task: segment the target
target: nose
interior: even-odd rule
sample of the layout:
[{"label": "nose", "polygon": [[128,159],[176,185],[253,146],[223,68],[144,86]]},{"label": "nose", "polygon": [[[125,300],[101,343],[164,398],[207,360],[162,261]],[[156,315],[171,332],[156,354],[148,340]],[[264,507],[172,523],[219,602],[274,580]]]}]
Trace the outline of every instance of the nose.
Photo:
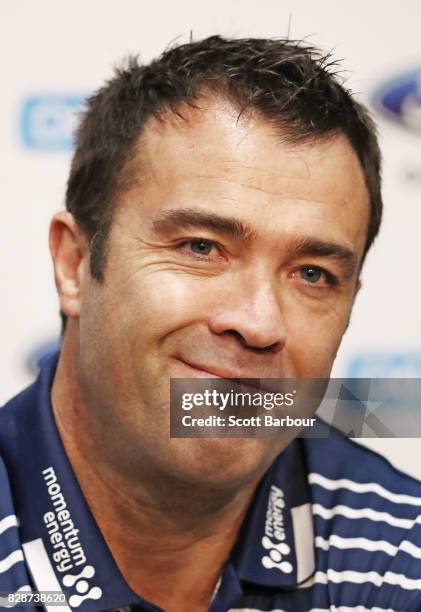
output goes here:
[{"label": "nose", "polygon": [[226,294],[224,304],[219,306],[208,322],[209,327],[212,332],[219,335],[228,334],[237,338],[243,346],[250,348],[277,352],[282,349],[286,341],[286,327],[281,311],[281,305],[273,288],[269,283],[265,284],[259,283],[254,289],[248,282],[247,286],[243,286],[241,291],[230,291]]}]

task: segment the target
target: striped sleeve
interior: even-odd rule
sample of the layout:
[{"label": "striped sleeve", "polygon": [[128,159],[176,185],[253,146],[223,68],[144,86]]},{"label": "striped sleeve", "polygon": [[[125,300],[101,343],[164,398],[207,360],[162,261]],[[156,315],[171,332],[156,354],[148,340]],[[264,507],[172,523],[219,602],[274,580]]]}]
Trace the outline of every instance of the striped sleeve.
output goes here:
[{"label": "striped sleeve", "polygon": [[373,480],[359,481],[352,478],[332,478],[315,471],[308,476],[314,495],[313,513],[316,526],[315,544],[320,568],[313,580],[321,585],[328,585],[335,601],[349,601],[355,598],[355,603],[363,601],[382,609],[403,610],[419,610],[421,596],[421,491],[394,490]]},{"label": "striped sleeve", "polygon": [[[14,510],[11,492],[6,470],[3,462],[0,457],[0,592],[5,593],[13,593],[17,591],[24,591],[31,590],[18,531],[18,522]],[[3,597],[0,601],[0,609],[5,609],[9,607]]]}]

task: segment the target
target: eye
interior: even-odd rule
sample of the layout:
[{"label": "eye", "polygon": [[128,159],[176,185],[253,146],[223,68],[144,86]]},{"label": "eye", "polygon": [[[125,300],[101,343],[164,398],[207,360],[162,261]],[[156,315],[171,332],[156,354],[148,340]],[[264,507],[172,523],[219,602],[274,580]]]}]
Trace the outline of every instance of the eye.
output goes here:
[{"label": "eye", "polygon": [[206,256],[210,254],[213,249],[215,248],[215,244],[211,241],[203,239],[197,239],[189,241],[190,249],[193,252],[197,254]]},{"label": "eye", "polygon": [[323,274],[323,269],[313,266],[307,266],[300,269],[300,277],[307,282],[314,284],[318,282],[322,278]]},{"label": "eye", "polygon": [[211,260],[215,262],[223,258],[223,247],[219,243],[214,241],[214,240],[202,238],[194,238],[190,239],[186,239],[180,242],[176,246],[180,251],[189,256],[196,259],[210,262]]},{"label": "eye", "polygon": [[300,268],[299,273],[300,278],[308,284],[315,285],[319,287],[324,287],[333,286],[337,284],[337,280],[335,276],[329,272],[318,266],[311,265],[307,265]]}]

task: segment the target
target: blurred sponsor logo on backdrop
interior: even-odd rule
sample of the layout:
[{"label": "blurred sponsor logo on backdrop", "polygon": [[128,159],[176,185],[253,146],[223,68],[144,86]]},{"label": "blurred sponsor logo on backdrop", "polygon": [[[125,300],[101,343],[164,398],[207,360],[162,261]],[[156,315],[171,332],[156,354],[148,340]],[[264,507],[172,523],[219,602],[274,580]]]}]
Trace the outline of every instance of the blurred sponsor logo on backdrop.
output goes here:
[{"label": "blurred sponsor logo on backdrop", "polygon": [[33,347],[31,351],[27,355],[25,361],[25,365],[27,370],[30,374],[37,375],[44,362],[54,353],[59,350],[60,344],[59,339],[49,339],[44,342]]},{"label": "blurred sponsor logo on backdrop", "polygon": [[38,95],[30,95],[22,103],[20,118],[21,141],[25,148],[38,152],[70,151],[73,146],[73,136],[77,123],[79,114],[83,107],[85,96],[80,94],[55,92]]},{"label": "blurred sponsor logo on backdrop", "polygon": [[406,72],[396,76],[379,85],[374,94],[373,101],[377,111],[411,132],[421,136],[421,66],[410,72]]},{"label": "blurred sponsor logo on backdrop", "polygon": [[421,378],[421,352],[376,352],[359,353],[350,359],[346,375],[350,378]]}]

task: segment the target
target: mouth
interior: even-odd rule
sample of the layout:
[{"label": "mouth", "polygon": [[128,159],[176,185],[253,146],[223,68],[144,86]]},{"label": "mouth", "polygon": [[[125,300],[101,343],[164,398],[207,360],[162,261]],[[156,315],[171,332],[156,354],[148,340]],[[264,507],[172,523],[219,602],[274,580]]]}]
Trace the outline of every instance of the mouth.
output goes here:
[{"label": "mouth", "polygon": [[233,379],[242,379],[253,378],[243,372],[236,372],[232,370],[222,369],[211,366],[203,366],[198,364],[194,364],[185,360],[180,358],[175,358],[194,373],[196,377],[211,378],[217,378],[230,380]]},{"label": "mouth", "polygon": [[267,376],[246,374],[244,371],[232,370],[194,363],[180,357],[175,357],[176,361],[182,364],[188,372],[186,378],[211,378],[230,381],[236,385],[240,384],[242,389],[248,388],[262,392],[266,391],[271,393],[287,390],[289,387],[284,388],[281,381],[292,378],[289,376],[283,376],[275,375],[271,372]]},{"label": "mouth", "polygon": [[226,380],[235,380],[239,379],[248,380],[252,380],[257,378],[243,372],[236,372],[233,370],[227,370],[211,366],[195,364],[178,357],[176,359],[185,366],[198,378],[222,378]]}]

